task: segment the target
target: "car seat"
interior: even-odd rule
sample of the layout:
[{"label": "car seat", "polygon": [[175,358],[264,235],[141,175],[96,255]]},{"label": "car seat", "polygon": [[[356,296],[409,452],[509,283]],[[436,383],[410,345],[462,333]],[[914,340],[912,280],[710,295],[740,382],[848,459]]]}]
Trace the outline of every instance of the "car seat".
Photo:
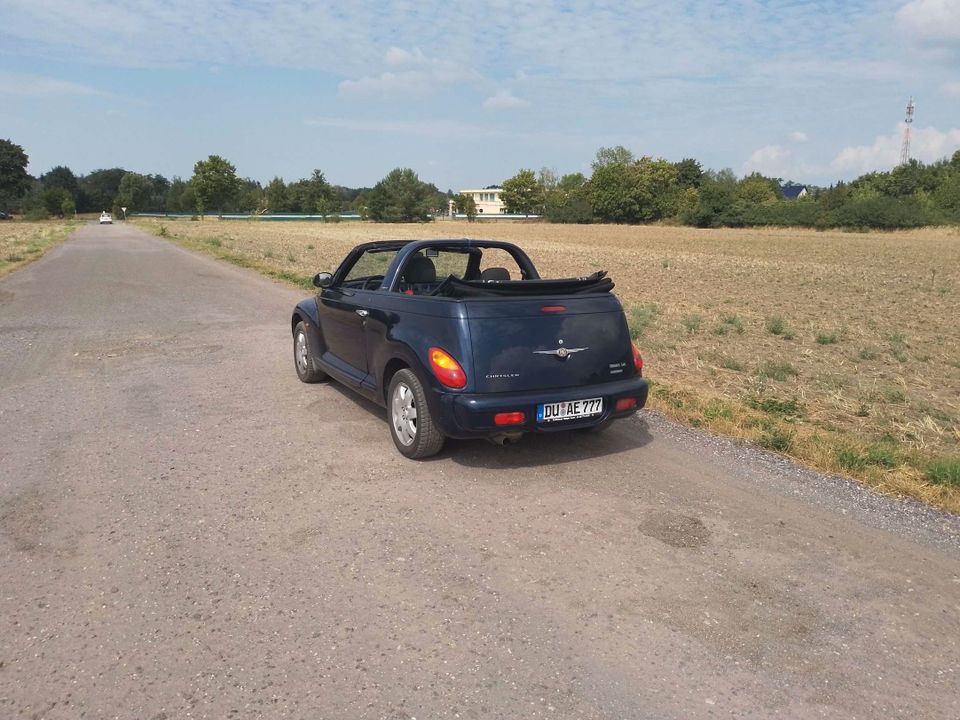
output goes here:
[{"label": "car seat", "polygon": [[426,256],[415,255],[408,261],[401,279],[400,290],[409,294],[421,294],[428,293],[433,290],[433,285],[436,281],[436,270],[433,261]]},{"label": "car seat", "polygon": [[511,277],[509,272],[506,268],[500,267],[492,267],[483,270],[481,274],[481,282],[501,282],[510,281]]}]

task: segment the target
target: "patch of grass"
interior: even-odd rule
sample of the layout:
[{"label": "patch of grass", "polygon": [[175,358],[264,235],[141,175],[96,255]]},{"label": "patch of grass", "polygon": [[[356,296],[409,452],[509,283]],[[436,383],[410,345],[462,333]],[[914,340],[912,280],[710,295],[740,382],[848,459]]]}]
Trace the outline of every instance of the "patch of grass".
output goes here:
[{"label": "patch of grass", "polygon": [[791,377],[795,377],[799,376],[799,370],[792,365],[786,362],[780,362],[768,360],[761,364],[757,371],[757,375],[762,378],[766,378],[778,381],[786,381]]},{"label": "patch of grass", "polygon": [[845,470],[850,471],[862,470],[870,466],[890,469],[896,467],[899,463],[898,453],[895,447],[889,444],[873,445],[864,450],[859,449],[849,445],[844,444],[835,448],[835,455],[838,465]]},{"label": "patch of grass", "polygon": [[908,358],[906,351],[907,346],[905,337],[903,333],[897,332],[890,335],[889,340],[891,354],[901,363],[907,362]]},{"label": "patch of grass", "polygon": [[860,470],[866,467],[866,461],[862,454],[855,449],[848,446],[842,446],[835,449],[835,455],[837,463],[845,470],[850,471]]},{"label": "patch of grass", "polygon": [[675,409],[682,409],[684,406],[684,402],[680,394],[665,386],[659,383],[653,386],[653,394],[657,397],[662,399]]},{"label": "patch of grass", "polygon": [[761,424],[761,432],[758,442],[760,446],[766,449],[782,453],[788,453],[793,446],[794,440],[794,434],[775,422],[766,422]]},{"label": "patch of grass", "polygon": [[726,335],[732,331],[741,336],[744,332],[744,326],[742,321],[736,314],[723,314],[720,319],[720,323],[714,327],[712,331],[714,335],[722,336]]},{"label": "patch of grass", "polygon": [[205,238],[206,244],[212,247],[218,248],[222,247],[222,240],[218,237]]},{"label": "patch of grass", "polygon": [[744,364],[737,360],[737,359],[730,356],[723,355],[718,364],[721,368],[733,371],[742,372],[745,368]]},{"label": "patch of grass", "polygon": [[635,339],[641,338],[649,326],[654,323],[659,313],[659,309],[657,305],[653,303],[643,303],[632,306],[628,321],[628,325],[631,337]]},{"label": "patch of grass", "polygon": [[750,407],[766,413],[790,417],[798,417],[803,415],[803,409],[799,402],[794,398],[789,399],[767,398],[748,398],[745,403]]},{"label": "patch of grass", "polygon": [[287,257],[287,261],[292,264],[295,264],[298,260],[296,256],[292,253],[288,253]]},{"label": "patch of grass", "polygon": [[826,374],[816,377],[816,385],[821,389],[833,393],[850,386],[850,380],[847,376],[840,374]]},{"label": "patch of grass", "polygon": [[315,249],[315,245],[311,244],[307,244],[306,247],[307,250],[313,250]]},{"label": "patch of grass", "polygon": [[866,460],[869,464],[887,468],[892,468],[897,466],[899,460],[896,448],[889,444],[873,445],[867,451]]},{"label": "patch of grass", "polygon": [[717,399],[711,399],[704,407],[702,412],[704,419],[710,421],[720,419],[733,419],[733,411],[728,405]]},{"label": "patch of grass", "polygon": [[783,317],[778,315],[774,316],[771,316],[766,319],[765,326],[768,332],[772,334],[788,340],[793,339],[794,335],[792,331],[788,327]]},{"label": "patch of grass", "polygon": [[694,334],[698,332],[702,324],[702,316],[698,314],[689,314],[683,318],[681,322],[689,334]]},{"label": "patch of grass", "polygon": [[818,344],[823,345],[836,344],[839,340],[839,334],[836,332],[818,331],[815,336],[815,339]]},{"label": "patch of grass", "polygon": [[24,260],[24,256],[16,253],[10,253],[3,259],[7,262],[14,263]]},{"label": "patch of grass", "polygon": [[900,388],[892,386],[887,386],[882,391],[882,397],[885,402],[891,404],[896,404],[905,403],[907,400],[907,394]]},{"label": "patch of grass", "polygon": [[954,487],[960,487],[960,457],[944,457],[931,460],[927,463],[924,474],[927,480],[933,484]]},{"label": "patch of grass", "polygon": [[858,355],[859,359],[867,361],[872,361],[878,359],[880,356],[880,349],[874,346],[866,346],[861,348]]}]

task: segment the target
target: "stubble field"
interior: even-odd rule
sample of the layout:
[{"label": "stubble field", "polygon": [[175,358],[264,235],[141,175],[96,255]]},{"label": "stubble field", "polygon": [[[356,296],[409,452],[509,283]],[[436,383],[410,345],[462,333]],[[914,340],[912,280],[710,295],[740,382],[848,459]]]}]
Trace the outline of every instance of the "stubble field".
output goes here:
[{"label": "stubble field", "polygon": [[76,225],[73,221],[56,220],[37,222],[24,222],[17,220],[0,221],[0,277],[40,257],[55,244],[65,238]]},{"label": "stubble field", "polygon": [[960,230],[940,229],[893,233],[850,233],[771,229],[720,230],[643,226],[563,226],[535,223],[493,223],[439,222],[421,225],[207,221],[137,220],[145,228],[185,245],[302,285],[317,271],[332,270],[354,244],[377,239],[468,237],[507,240],[525,247],[544,277],[580,276],[602,268],[610,272],[654,384],[650,405],[683,422],[756,443],[818,468],[854,476],[884,491],[911,495],[958,512],[960,505]]}]

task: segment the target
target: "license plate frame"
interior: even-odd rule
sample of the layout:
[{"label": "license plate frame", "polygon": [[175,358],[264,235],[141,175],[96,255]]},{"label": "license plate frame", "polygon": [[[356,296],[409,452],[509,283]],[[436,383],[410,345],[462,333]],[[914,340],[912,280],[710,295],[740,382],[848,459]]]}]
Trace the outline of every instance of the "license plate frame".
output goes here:
[{"label": "license plate frame", "polygon": [[546,424],[565,421],[586,419],[600,415],[603,411],[603,397],[561,401],[547,403],[541,403],[537,405],[537,422]]}]

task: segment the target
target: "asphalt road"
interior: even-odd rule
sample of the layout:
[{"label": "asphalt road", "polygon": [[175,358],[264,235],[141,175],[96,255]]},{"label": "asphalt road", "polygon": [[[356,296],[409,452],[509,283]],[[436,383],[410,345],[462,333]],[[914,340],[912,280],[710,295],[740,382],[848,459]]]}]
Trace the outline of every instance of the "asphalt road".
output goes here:
[{"label": "asphalt road", "polygon": [[330,718],[945,718],[960,718],[960,527],[956,518],[870,493],[779,460],[648,417],[621,423],[605,435],[528,438],[514,447],[452,441],[435,461],[407,462],[392,448],[383,412],[333,385],[303,386],[294,375],[288,317],[299,292],[118,225],[86,227],[43,259],[0,283],[0,718]]}]

